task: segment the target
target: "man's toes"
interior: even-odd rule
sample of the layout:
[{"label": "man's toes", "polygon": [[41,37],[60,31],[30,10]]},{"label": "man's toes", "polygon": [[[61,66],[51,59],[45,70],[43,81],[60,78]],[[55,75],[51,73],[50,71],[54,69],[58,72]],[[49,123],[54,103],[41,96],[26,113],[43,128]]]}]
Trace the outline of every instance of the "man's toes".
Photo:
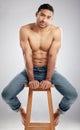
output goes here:
[{"label": "man's toes", "polygon": [[54,125],[57,126],[59,124],[60,114],[58,111],[54,113]]},{"label": "man's toes", "polygon": [[22,118],[22,120],[21,121],[24,126],[25,126],[26,122],[26,118]]},{"label": "man's toes", "polygon": [[59,119],[58,121],[54,121],[54,125],[57,126],[59,123]]}]

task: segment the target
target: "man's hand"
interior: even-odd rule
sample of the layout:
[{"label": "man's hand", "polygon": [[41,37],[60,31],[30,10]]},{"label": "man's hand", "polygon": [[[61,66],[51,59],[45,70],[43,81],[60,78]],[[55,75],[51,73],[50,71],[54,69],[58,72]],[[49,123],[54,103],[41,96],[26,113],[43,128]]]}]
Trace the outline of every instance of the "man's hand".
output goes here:
[{"label": "man's hand", "polygon": [[35,80],[33,80],[29,82],[29,87],[33,89],[39,88],[39,81]]},{"label": "man's hand", "polygon": [[41,81],[39,85],[40,85],[41,88],[46,89],[50,88],[51,82],[47,80],[42,80],[44,81]]}]

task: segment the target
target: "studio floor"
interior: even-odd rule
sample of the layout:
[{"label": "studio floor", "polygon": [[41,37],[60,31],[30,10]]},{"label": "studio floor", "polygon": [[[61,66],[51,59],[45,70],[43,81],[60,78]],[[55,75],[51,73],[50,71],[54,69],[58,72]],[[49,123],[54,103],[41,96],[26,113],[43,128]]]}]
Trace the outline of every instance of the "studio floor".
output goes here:
[{"label": "studio floor", "polygon": [[[6,119],[6,116],[4,120],[0,120],[0,130],[24,130],[24,126],[22,125],[21,120],[17,119],[19,118],[14,119],[16,118],[11,119],[13,118],[9,119]],[[79,122],[75,122],[65,121],[65,122],[62,120],[60,120],[60,122],[58,126],[57,126],[55,130],[80,130],[80,123]]]}]

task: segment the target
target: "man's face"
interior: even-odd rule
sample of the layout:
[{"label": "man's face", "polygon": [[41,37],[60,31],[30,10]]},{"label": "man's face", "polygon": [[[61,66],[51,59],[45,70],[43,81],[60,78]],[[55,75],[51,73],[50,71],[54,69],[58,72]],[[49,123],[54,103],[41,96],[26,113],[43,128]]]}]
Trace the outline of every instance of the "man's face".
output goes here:
[{"label": "man's face", "polygon": [[45,28],[46,27],[51,23],[53,14],[52,11],[45,9],[41,9],[40,11],[36,13],[37,23],[40,28]]}]

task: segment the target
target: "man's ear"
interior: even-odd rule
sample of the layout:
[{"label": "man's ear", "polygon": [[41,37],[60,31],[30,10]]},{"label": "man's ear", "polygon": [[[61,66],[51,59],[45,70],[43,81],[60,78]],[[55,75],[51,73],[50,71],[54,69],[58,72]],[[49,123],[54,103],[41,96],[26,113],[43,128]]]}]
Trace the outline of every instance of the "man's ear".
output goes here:
[{"label": "man's ear", "polygon": [[36,18],[38,14],[38,13],[37,11],[35,14]]}]

